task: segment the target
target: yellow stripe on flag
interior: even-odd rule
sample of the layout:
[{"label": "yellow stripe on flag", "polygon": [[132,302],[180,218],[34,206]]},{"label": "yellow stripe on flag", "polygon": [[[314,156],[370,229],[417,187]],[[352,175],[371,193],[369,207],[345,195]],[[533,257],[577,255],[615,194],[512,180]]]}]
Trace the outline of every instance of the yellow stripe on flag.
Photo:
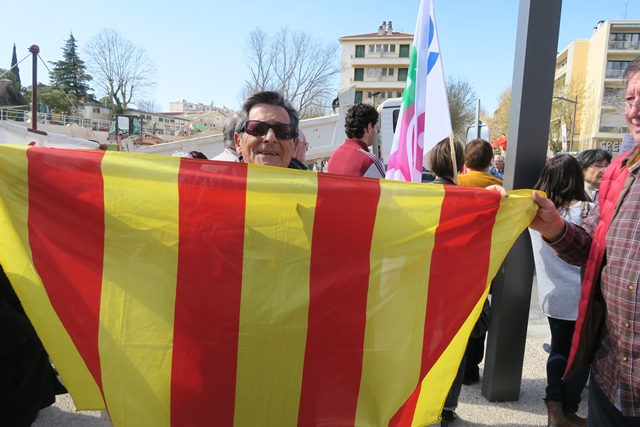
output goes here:
[{"label": "yellow stripe on flag", "polygon": [[105,258],[101,307],[101,327],[99,335],[103,380],[108,409],[114,425],[162,427],[170,424],[170,395],[175,293],[177,271],[178,217],[178,198],[177,177],[180,158],[173,161],[142,156],[128,156],[108,152],[102,163],[105,192]]},{"label": "yellow stripe on flag", "polygon": [[32,255],[29,244],[29,235],[27,226],[28,214],[28,165],[26,153],[28,146],[3,146],[2,151],[2,159],[3,165],[0,169],[0,181],[11,185],[0,185],[0,227],[3,231],[2,242],[5,256],[0,259],[5,271],[22,303],[24,309],[60,373],[64,375],[67,388],[74,396],[76,406],[88,409],[104,409],[104,403],[99,389],[90,372],[52,306],[40,277],[33,267]]},{"label": "yellow stripe on flag", "polygon": [[509,198],[501,198],[492,232],[491,253],[488,276],[485,292],[476,305],[472,313],[433,367],[426,375],[421,384],[421,392],[416,407],[412,427],[420,427],[435,420],[440,414],[442,406],[434,407],[435,390],[439,390],[443,383],[450,384],[455,376],[458,365],[452,366],[452,360],[459,360],[466,347],[470,333],[479,316],[489,291],[490,284],[515,240],[532,220],[537,211],[537,205],[531,202],[531,190],[517,190],[509,192]]},{"label": "yellow stripe on flag", "polygon": [[440,209],[444,192],[443,187],[434,186],[426,197],[416,197],[416,184],[399,184],[381,181],[381,193],[371,250],[371,272],[367,308],[367,319],[365,335],[363,369],[356,419],[356,425],[385,425],[415,388],[420,376],[421,360],[431,254],[434,243],[435,231],[440,219]]},{"label": "yellow stripe on flag", "polygon": [[[297,425],[307,328],[309,297],[309,277],[311,244],[317,189],[316,174],[308,173],[305,181],[291,175],[301,172],[260,166],[248,165],[244,255],[239,338],[235,416],[235,426],[270,425],[284,427]],[[255,402],[266,402],[259,407]]]}]

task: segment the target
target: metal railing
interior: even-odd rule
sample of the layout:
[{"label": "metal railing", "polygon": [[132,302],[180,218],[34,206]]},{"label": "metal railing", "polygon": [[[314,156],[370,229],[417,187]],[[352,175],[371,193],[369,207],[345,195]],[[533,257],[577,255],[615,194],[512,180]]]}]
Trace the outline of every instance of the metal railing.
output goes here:
[{"label": "metal railing", "polygon": [[606,70],[606,78],[612,78],[617,79],[621,78],[624,72],[624,70]]},{"label": "metal railing", "polygon": [[[96,119],[52,113],[38,113],[37,114],[38,124],[50,124],[66,126],[76,126],[89,128],[95,131],[108,131],[110,126],[111,120]],[[17,109],[0,109],[0,120],[10,120],[20,122],[31,122],[31,112],[29,111]]]},{"label": "metal railing", "polygon": [[608,49],[611,50],[640,50],[640,41],[609,41],[608,45]]}]

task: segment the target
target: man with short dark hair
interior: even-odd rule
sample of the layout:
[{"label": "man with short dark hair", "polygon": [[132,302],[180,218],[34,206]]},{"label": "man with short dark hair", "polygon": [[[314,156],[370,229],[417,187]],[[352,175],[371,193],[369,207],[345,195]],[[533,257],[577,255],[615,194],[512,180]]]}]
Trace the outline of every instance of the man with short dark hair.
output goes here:
[{"label": "man with short dark hair", "polygon": [[459,177],[459,185],[463,186],[480,187],[484,188],[491,185],[502,185],[503,180],[493,176],[488,173],[493,155],[493,150],[489,142],[478,138],[469,142],[465,149],[465,164],[469,172]]},{"label": "man with short dark hair", "polygon": [[345,120],[345,129],[347,138],[343,144],[334,152],[329,161],[327,172],[337,174],[365,177],[380,178],[385,178],[385,167],[379,158],[368,150],[377,136],[378,113],[372,105],[359,103],[351,107],[347,112]]},{"label": "man with short dark hair", "polygon": [[280,93],[272,91],[265,91],[255,93],[247,98],[238,112],[234,136],[237,151],[241,162],[296,169],[302,169],[298,164],[291,161],[298,141],[298,129],[299,117],[297,112],[291,105]]}]

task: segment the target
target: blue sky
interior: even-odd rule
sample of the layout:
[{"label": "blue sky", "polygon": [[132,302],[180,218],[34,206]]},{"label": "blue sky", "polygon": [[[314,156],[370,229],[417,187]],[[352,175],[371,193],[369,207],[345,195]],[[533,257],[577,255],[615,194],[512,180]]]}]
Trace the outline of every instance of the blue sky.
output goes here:
[{"label": "blue sky", "polygon": [[[61,58],[62,48],[71,31],[77,39],[81,60],[88,58],[83,54],[86,42],[102,28],[113,28],[135,44],[144,47],[156,65],[158,86],[151,97],[164,111],[169,111],[169,102],[183,99],[237,109],[240,103],[238,94],[248,73],[244,52],[247,36],[257,26],[272,34],[284,26],[294,31],[307,31],[318,39],[334,43],[342,36],[374,32],[383,21],[392,21],[394,30],[414,33],[420,0],[326,0],[311,2],[304,0],[241,1],[193,0],[182,2],[158,2],[114,0],[100,4],[73,0],[62,2],[33,0],[27,3],[11,2],[3,6],[7,17],[0,28],[0,68],[9,68],[12,48],[16,44],[18,61],[27,56],[29,46],[37,44],[44,61],[56,61]],[[460,77],[471,83],[486,110],[490,112],[496,109],[499,92],[511,85],[519,4],[518,0],[433,0],[445,74]],[[588,38],[599,20],[622,19],[626,11],[628,19],[640,19],[640,0],[628,0],[627,4],[621,0],[563,0],[558,51],[575,39]],[[19,65],[21,78],[24,86],[31,83],[31,58]],[[50,82],[46,71],[40,63],[38,81],[45,83]]]}]

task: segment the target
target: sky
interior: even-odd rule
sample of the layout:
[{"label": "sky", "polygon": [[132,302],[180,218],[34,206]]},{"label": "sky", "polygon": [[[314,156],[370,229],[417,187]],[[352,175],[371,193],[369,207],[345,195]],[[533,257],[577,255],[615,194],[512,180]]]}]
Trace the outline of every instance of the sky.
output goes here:
[{"label": "sky", "polygon": [[[13,43],[16,45],[18,62],[29,55],[28,48],[34,44],[40,46],[40,56],[45,61],[59,61],[62,56],[62,48],[72,31],[77,41],[80,58],[86,61],[86,42],[104,28],[114,29],[135,45],[144,48],[156,66],[157,87],[145,100],[155,102],[162,111],[169,111],[169,103],[182,100],[238,109],[241,103],[239,93],[248,74],[247,60],[244,53],[249,33],[259,27],[271,35],[286,26],[291,31],[309,33],[316,39],[338,45],[338,37],[375,32],[383,21],[392,21],[395,31],[414,33],[420,0],[324,0],[316,1],[298,0],[246,1],[194,0],[179,2],[112,0],[101,5],[73,0],[62,2],[31,0],[27,7],[19,2],[8,2],[3,8],[6,18],[0,28],[0,68],[10,68]],[[471,84],[485,111],[493,112],[498,104],[498,95],[512,83],[519,4],[528,0],[433,0],[445,75],[463,79]],[[640,0],[563,0],[558,51],[563,50],[572,40],[589,38],[599,20],[625,19],[640,19]],[[32,79],[30,56],[19,65],[23,86],[31,85]],[[49,84],[48,72],[39,61],[38,82]],[[97,97],[105,95],[96,90]]]}]

